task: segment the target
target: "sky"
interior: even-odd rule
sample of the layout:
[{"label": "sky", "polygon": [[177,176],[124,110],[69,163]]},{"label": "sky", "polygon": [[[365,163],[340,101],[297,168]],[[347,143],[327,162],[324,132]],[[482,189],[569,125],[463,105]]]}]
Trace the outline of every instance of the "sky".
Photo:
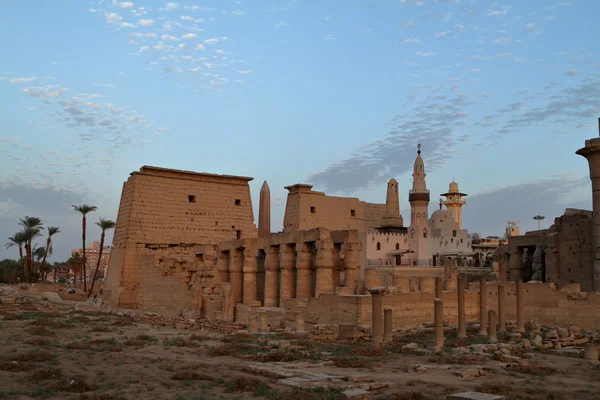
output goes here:
[{"label": "sky", "polygon": [[[507,221],[518,221],[522,231],[536,229],[535,214],[545,215],[542,227],[547,227],[569,207],[591,209],[591,188],[587,161],[573,153],[598,132],[600,112],[600,61],[598,51],[600,1],[592,0],[379,0],[223,0],[217,1],[3,0],[0,21],[0,113],[0,237],[3,241],[18,230],[18,219],[30,214],[41,217],[46,226],[59,226],[62,232],[54,236],[54,262],[66,259],[70,250],[81,245],[81,218],[70,205],[86,203],[98,206],[98,211],[88,215],[88,240],[99,240],[101,230],[94,224],[100,217],[116,221],[122,183],[143,165],[254,177],[251,186],[255,215],[261,182],[268,181],[272,197],[272,231],[281,231],[288,185],[307,182],[326,194],[356,197],[368,202],[385,203],[386,182],[394,176],[400,184],[401,213],[409,220],[408,193],[417,144],[421,144],[431,197],[430,212],[438,208],[438,197],[454,178],[468,195],[463,211],[463,227],[471,232],[502,236]],[[0,246],[0,258],[17,256],[17,249]]]}]

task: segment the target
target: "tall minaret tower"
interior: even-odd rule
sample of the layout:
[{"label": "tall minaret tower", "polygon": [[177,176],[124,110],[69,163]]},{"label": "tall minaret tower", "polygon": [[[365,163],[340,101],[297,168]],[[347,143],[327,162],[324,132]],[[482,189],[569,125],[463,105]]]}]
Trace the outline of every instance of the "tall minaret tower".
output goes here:
[{"label": "tall minaret tower", "polygon": [[418,144],[417,156],[414,163],[413,174],[413,185],[412,190],[409,191],[409,200],[411,207],[411,227],[420,227],[427,226],[428,222],[428,206],[430,199],[430,193],[426,186],[424,162],[421,156],[421,145]]},{"label": "tall minaret tower", "polygon": [[399,200],[399,190],[398,183],[395,178],[391,178],[388,183],[387,188],[386,206],[384,215],[381,219],[381,226],[374,228],[381,232],[389,232],[406,233],[407,229],[403,225],[403,219],[400,213]]},{"label": "tall minaret tower", "polygon": [[462,206],[467,202],[462,198],[468,195],[459,191],[458,184],[453,180],[449,185],[449,192],[440,195],[446,197],[446,200],[441,203],[447,206],[446,207],[448,211],[453,218],[458,224],[458,228],[462,230]]}]

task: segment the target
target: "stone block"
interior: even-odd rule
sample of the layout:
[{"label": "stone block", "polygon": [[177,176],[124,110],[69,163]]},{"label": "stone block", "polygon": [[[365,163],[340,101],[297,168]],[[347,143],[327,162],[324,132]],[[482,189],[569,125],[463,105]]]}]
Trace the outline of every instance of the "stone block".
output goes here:
[{"label": "stone block", "polygon": [[372,396],[367,390],[362,389],[358,388],[360,389],[355,389],[347,390],[343,392],[342,393],[344,399],[361,400],[369,400],[373,397]]}]

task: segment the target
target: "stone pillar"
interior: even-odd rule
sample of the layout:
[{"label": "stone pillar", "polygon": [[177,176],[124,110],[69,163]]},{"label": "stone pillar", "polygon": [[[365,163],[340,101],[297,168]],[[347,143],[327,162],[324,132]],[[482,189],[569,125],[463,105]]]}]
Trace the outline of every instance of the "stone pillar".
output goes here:
[{"label": "stone pillar", "polygon": [[295,323],[296,331],[299,332],[304,332],[305,330],[305,324],[304,317],[304,313],[300,311],[297,311],[295,315],[296,319]]},{"label": "stone pillar", "polygon": [[523,282],[520,278],[516,283],[516,289],[517,323],[517,333],[521,333],[525,331],[524,324],[524,317],[523,308],[524,304],[523,293]]},{"label": "stone pillar", "polygon": [[392,334],[393,330],[392,317],[392,309],[388,308],[384,308],[384,335],[383,340],[386,342],[391,342],[393,341]]},{"label": "stone pillar", "polygon": [[499,283],[497,287],[498,291],[498,332],[506,332],[505,311],[505,290],[504,286]]},{"label": "stone pillar", "polygon": [[479,305],[480,328],[479,335],[487,335],[487,331],[486,327],[487,323],[487,301],[486,303],[487,298],[486,294],[487,286],[487,280],[484,274],[480,279],[480,296],[479,300],[480,304]]},{"label": "stone pillar", "polygon": [[229,256],[228,252],[219,251],[218,255],[217,264],[217,269],[219,276],[219,282],[229,282]]},{"label": "stone pillar", "polygon": [[270,190],[268,185],[265,180],[260,190],[259,201],[259,207],[258,230],[258,236],[261,238],[269,238],[271,230],[270,199]]},{"label": "stone pillar", "polygon": [[278,307],[278,302],[277,294],[278,290],[278,274],[279,270],[278,265],[277,247],[273,246],[268,246],[265,250],[266,255],[265,260],[265,281],[264,304],[265,307]]},{"label": "stone pillar", "polygon": [[243,283],[242,276],[243,254],[240,249],[233,249],[230,251],[229,266],[229,280],[231,284],[232,296],[233,301],[234,305],[242,302]]},{"label": "stone pillar", "polygon": [[435,347],[436,351],[441,351],[444,345],[444,326],[443,305],[443,301],[439,298],[434,298],[434,316],[435,338]]},{"label": "stone pillar", "polygon": [[375,349],[380,349],[381,347],[383,328],[383,294],[387,293],[387,288],[383,287],[376,287],[368,290],[372,297],[372,316],[371,337],[372,347]]},{"label": "stone pillar", "polygon": [[[593,279],[593,291],[600,291],[600,137],[584,141],[586,146],[576,151],[576,154],[580,155],[586,158],[589,164],[590,178],[592,182],[593,216],[593,234],[592,243],[594,254]],[[600,126],[600,118],[599,123]]]},{"label": "stone pillar", "polygon": [[330,240],[320,240],[316,242],[317,249],[316,262],[316,280],[315,297],[318,297],[322,293],[335,293],[335,290],[333,280],[333,270],[334,266],[333,257],[333,242]]},{"label": "stone pillar", "polygon": [[587,360],[594,361],[598,361],[598,349],[596,345],[592,344],[586,344],[584,347],[584,359]]},{"label": "stone pillar", "polygon": [[243,275],[243,304],[249,304],[257,300],[257,266],[256,249],[245,249],[244,252]]},{"label": "stone pillar", "polygon": [[287,244],[281,244],[279,251],[280,283],[279,307],[283,307],[285,301],[294,298],[295,293],[294,286],[294,256],[293,249]]},{"label": "stone pillar", "polygon": [[436,277],[435,280],[435,298],[438,298],[443,299],[443,278],[441,277]]},{"label": "stone pillar", "polygon": [[231,283],[227,283],[222,285],[223,300],[223,312],[224,320],[229,321],[233,321],[234,309],[234,303],[232,294]]},{"label": "stone pillar", "polygon": [[345,279],[344,286],[351,288],[353,293],[356,294],[357,284],[359,277],[359,270],[360,264],[359,253],[361,249],[361,243],[351,242],[344,242],[344,261]]},{"label": "stone pillar", "polygon": [[466,321],[465,298],[465,288],[466,280],[464,275],[458,275],[457,280],[457,291],[458,301],[457,299],[458,307],[458,327],[457,338],[466,338]]},{"label": "stone pillar", "polygon": [[249,315],[248,326],[248,331],[250,334],[254,334],[258,333],[258,329],[259,325],[258,315],[252,314]]},{"label": "stone pillar", "polygon": [[302,243],[297,243],[296,250],[297,253],[296,258],[296,298],[301,299],[307,299],[311,297],[311,253],[309,250],[308,244],[300,242]]},{"label": "stone pillar", "polygon": [[488,321],[489,322],[488,329],[488,342],[493,343],[497,342],[497,318],[496,311],[493,310],[489,310]]},{"label": "stone pillar", "polygon": [[269,331],[268,318],[268,316],[266,312],[262,312],[260,313],[259,314],[259,330],[264,332],[265,331]]}]

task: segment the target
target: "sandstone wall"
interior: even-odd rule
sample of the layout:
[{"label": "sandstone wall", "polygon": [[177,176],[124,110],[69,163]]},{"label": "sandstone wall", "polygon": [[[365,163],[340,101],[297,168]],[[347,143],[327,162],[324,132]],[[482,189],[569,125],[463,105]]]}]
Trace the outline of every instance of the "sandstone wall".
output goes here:
[{"label": "sandstone wall", "polygon": [[[525,314],[525,321],[534,319],[543,324],[554,324],[566,327],[570,324],[586,329],[600,329],[600,293],[596,292],[583,293],[555,290],[547,284],[532,282],[524,284]],[[306,312],[319,324],[354,324],[371,326],[371,295],[341,296],[323,294],[319,298],[310,300]],[[386,294],[383,299],[384,308],[391,308],[393,312],[393,329],[421,326],[434,320],[433,293],[417,293]],[[479,321],[479,291],[478,284],[472,284],[469,291],[465,293],[466,316],[468,321]],[[455,326],[458,322],[457,297],[456,292],[444,292],[444,319]],[[516,320],[516,285],[512,283],[502,283],[505,287],[505,307],[507,320]],[[488,309],[497,310],[497,282],[489,282],[486,288]]]},{"label": "sandstone wall", "polygon": [[[220,241],[253,238],[258,236],[254,221],[249,187],[248,183],[252,178],[207,174],[144,166],[137,172],[133,172],[123,187],[112,250],[107,273],[104,297],[110,304],[136,308],[155,309],[157,305],[168,303],[170,309],[183,308],[190,304],[190,294],[181,291],[181,284],[178,279],[161,275],[160,254],[171,248],[178,263],[189,267],[196,256],[188,247],[200,244],[216,244]],[[209,257],[212,263],[213,253]]]},{"label": "sandstone wall", "polygon": [[385,204],[374,204],[361,201],[357,198],[351,198],[327,196],[322,192],[313,191],[311,185],[294,185],[286,187],[289,191],[286,204],[286,209],[284,217],[284,232],[298,230],[307,230],[320,227],[332,230],[345,230],[354,229],[360,232],[365,232],[373,229],[381,224],[381,218],[385,211]]}]

